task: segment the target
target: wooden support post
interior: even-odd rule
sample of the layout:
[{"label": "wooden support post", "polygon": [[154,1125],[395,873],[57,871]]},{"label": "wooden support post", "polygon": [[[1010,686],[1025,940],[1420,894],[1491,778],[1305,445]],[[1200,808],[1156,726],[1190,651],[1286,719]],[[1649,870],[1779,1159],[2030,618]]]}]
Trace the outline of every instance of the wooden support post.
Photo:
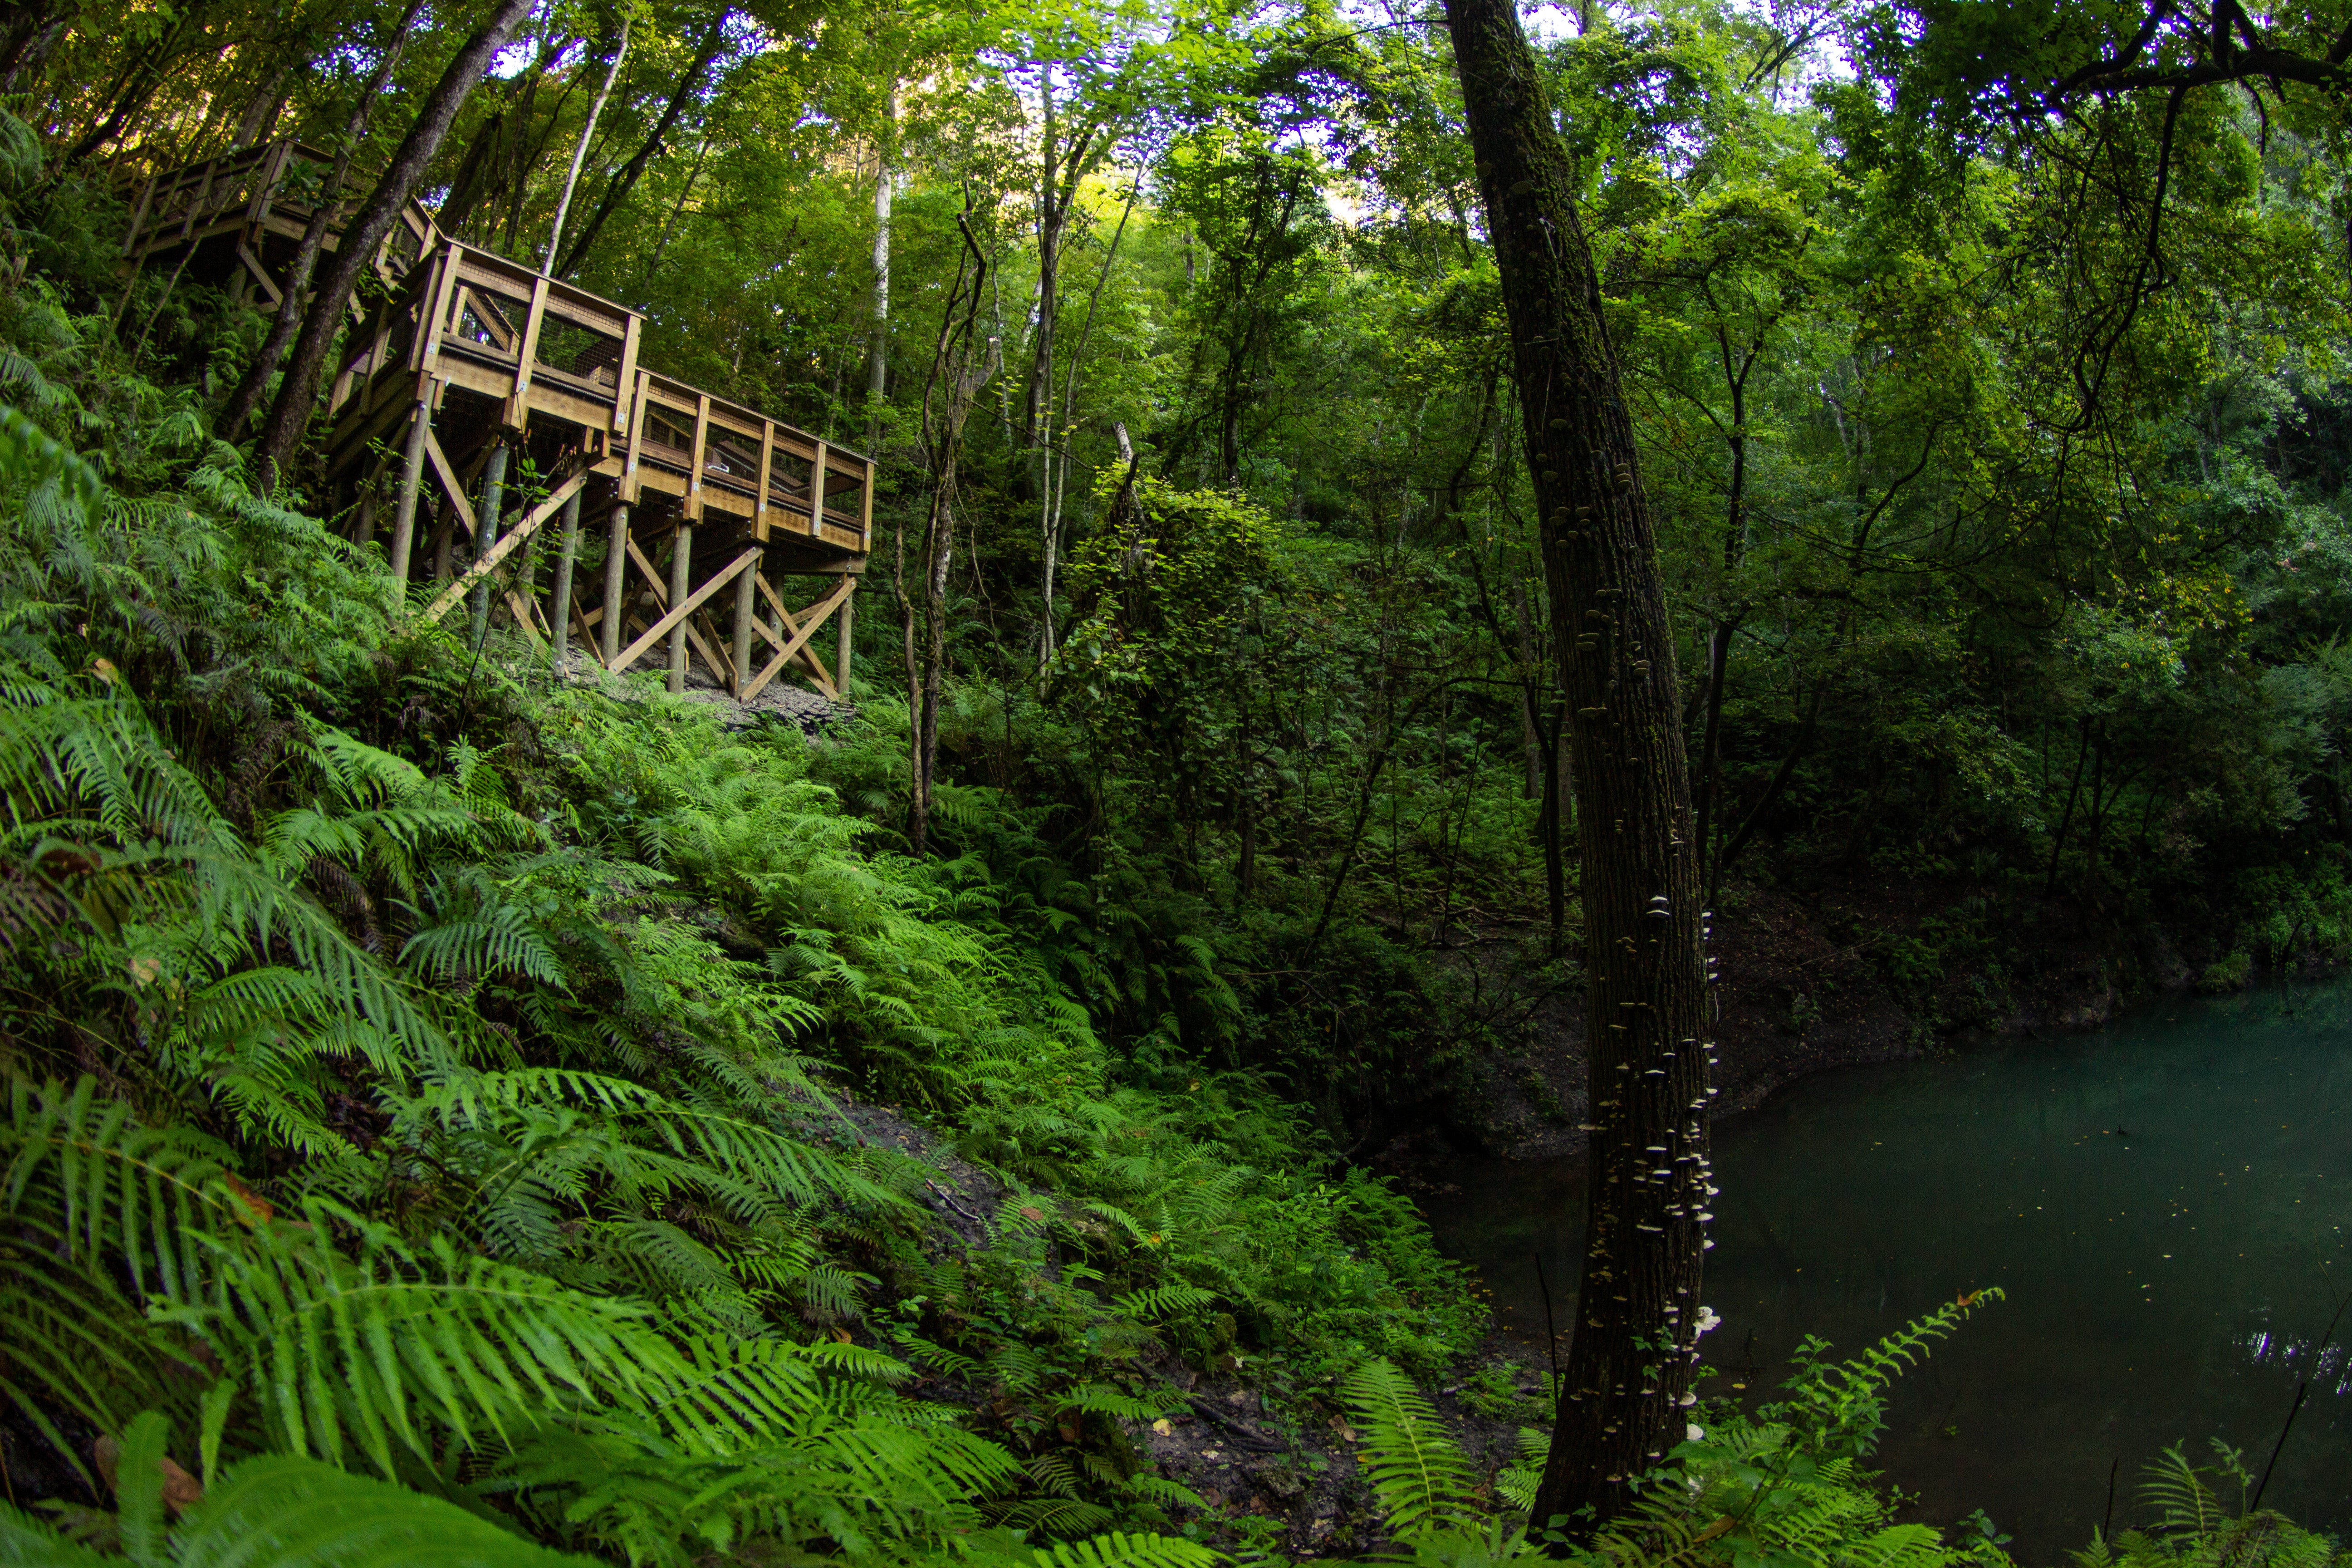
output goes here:
[{"label": "wooden support post", "polygon": [[530,388],[547,303],[550,279],[542,275],[534,279],[524,328],[521,331],[513,389],[506,404],[505,423],[518,429],[524,427],[528,419]]},{"label": "wooden support post", "polygon": [[691,443],[691,453],[688,489],[681,503],[684,518],[688,525],[700,520],[702,510],[702,491],[704,483],[711,398],[707,393],[698,395],[697,416]]},{"label": "wooden support post", "polygon": [[415,407],[404,458],[401,489],[395,515],[390,562],[394,598],[393,608],[395,614],[404,606],[414,542],[415,515],[423,481],[425,443],[429,433],[431,408],[428,401],[421,397]]},{"label": "wooden support post", "polygon": [[741,572],[737,580],[732,632],[731,662],[732,666],[730,688],[739,698],[750,678],[758,574],[755,568]]},{"label": "wooden support post", "polygon": [[751,521],[751,538],[764,544],[770,537],[768,516],[771,501],[770,490],[772,476],[775,426],[773,420],[763,423]]},{"label": "wooden support post", "polygon": [[[497,541],[509,451],[503,437],[495,437],[482,476],[481,501],[477,514],[474,555],[478,560]],[[469,648],[480,650],[487,636],[489,607],[489,583],[487,575],[476,581],[469,609]]]},{"label": "wooden support post", "polygon": [[573,576],[579,533],[580,513],[580,492],[576,490],[565,503],[561,543],[549,621],[553,643],[553,662],[560,674],[569,659]]},{"label": "wooden support post", "polygon": [[[688,596],[693,531],[692,522],[681,521],[675,530],[673,555],[670,565],[669,604],[674,607],[684,603]],[[688,633],[682,615],[670,628],[667,689],[672,693],[683,692],[688,658]]]},{"label": "wooden support post", "polygon": [[853,623],[855,595],[860,580],[857,574],[844,573],[844,586],[846,590],[837,611],[837,637],[835,679],[836,690],[840,697],[846,699],[850,689],[850,677],[853,648]]},{"label": "wooden support post", "polygon": [[629,539],[629,507],[617,500],[611,509],[608,525],[608,550],[605,566],[604,593],[600,624],[603,662],[609,669],[614,664],[621,644],[622,625],[625,617],[623,602]]}]

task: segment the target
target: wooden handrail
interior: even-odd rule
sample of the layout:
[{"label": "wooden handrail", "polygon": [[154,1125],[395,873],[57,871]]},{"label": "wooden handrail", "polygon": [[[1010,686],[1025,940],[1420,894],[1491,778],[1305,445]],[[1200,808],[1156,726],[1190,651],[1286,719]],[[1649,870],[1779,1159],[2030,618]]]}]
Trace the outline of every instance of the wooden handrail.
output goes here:
[{"label": "wooden handrail", "polygon": [[[862,548],[870,533],[876,465],[869,457],[645,366],[639,355],[643,314],[520,262],[444,236],[431,213],[412,201],[403,216],[417,254],[404,260],[387,240],[377,264],[400,285],[378,322],[410,317],[404,367],[429,381],[446,381],[443,354],[459,351],[472,366],[509,365],[513,378],[497,418],[510,428],[526,424],[532,411],[532,382],[551,370],[561,418],[577,420],[581,405],[611,404],[606,450],[620,458],[625,496],[635,500],[636,475],[644,462],[684,478],[688,514],[698,515],[706,489],[751,500],[755,523],[762,511],[783,510],[809,516],[813,538],[830,529],[855,535]],[[175,228],[180,243],[203,243],[196,228],[245,206],[247,256],[259,255],[258,237],[308,213],[300,204],[270,212],[293,167],[333,165],[332,153],[289,137],[152,175],[141,185],[124,254],[134,257],[166,248]],[[550,321],[617,342],[617,353],[581,374],[538,362],[536,350]],[[332,394],[338,406],[390,372],[383,348],[400,333],[383,325],[358,335]],[[496,344],[460,342],[454,331],[469,294]],[[645,415],[652,408],[673,418],[687,442],[678,449],[650,437]],[[835,510],[832,496],[861,489],[855,510]],[[806,490],[797,490],[790,464],[806,467]],[[492,294],[514,304],[494,307]]]}]

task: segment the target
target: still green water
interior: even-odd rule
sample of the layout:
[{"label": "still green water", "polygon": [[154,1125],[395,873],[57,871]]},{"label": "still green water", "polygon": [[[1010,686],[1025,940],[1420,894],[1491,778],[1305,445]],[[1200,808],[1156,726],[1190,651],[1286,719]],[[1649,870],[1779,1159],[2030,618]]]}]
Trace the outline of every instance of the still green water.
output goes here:
[{"label": "still green water", "polygon": [[[1750,1404],[1786,1377],[1788,1354],[1808,1332],[1851,1352],[1965,1290],[1995,1284],[2007,1291],[1896,1387],[1878,1464],[1919,1506],[1906,1516],[1945,1522],[1985,1508],[2026,1563],[2053,1564],[2100,1524],[2117,1459],[2116,1530],[2134,1520],[2137,1472],[2168,1445],[2185,1444],[2202,1463],[2215,1436],[2239,1448],[2259,1476],[2305,1380],[2311,1385],[2263,1500],[2316,1529],[2352,1528],[2352,1311],[2326,1341],[2352,1278],[2352,984],[2160,1006],[2096,1036],[1972,1048],[1954,1058],[1855,1068],[1813,1079],[1715,1130],[1719,1195],[1703,1297],[1725,1320],[1706,1342],[1709,1395],[1743,1382]],[[1560,1327],[1571,1322],[1583,1204],[1581,1160],[1472,1165],[1454,1176],[1461,1191],[1427,1202],[1441,1246],[1478,1268],[1506,1327],[1541,1365],[1545,1317],[1533,1259],[1541,1251]]]}]

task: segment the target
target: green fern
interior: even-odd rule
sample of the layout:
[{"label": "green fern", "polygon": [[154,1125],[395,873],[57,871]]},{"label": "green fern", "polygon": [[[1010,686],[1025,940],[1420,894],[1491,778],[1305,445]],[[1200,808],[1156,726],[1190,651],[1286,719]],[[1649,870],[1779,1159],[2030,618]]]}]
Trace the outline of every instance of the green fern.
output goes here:
[{"label": "green fern", "polygon": [[1766,1422],[1784,1422],[1804,1433],[1817,1454],[1867,1457],[1884,1428],[1884,1388],[1929,1353],[1934,1342],[1953,1333],[1980,1302],[2003,1300],[2000,1288],[1990,1288],[1965,1295],[1916,1320],[1842,1363],[1824,1361],[1827,1343],[1809,1335],[1791,1356],[1799,1373],[1785,1386],[1786,1399],[1760,1407],[1758,1417]]},{"label": "green fern", "polygon": [[[449,1502],[293,1456],[267,1454],[230,1468],[176,1524],[166,1528],[163,1498],[163,1420],[150,1412],[125,1431],[118,1468],[120,1539],[124,1556],[140,1568],[407,1568],[425,1562],[461,1568],[564,1568],[591,1561],[542,1548]],[[0,1563],[46,1565],[49,1568],[99,1568],[121,1562],[70,1542],[13,1507],[0,1503]]]},{"label": "green fern", "polygon": [[1190,1541],[1173,1537],[1134,1535],[1114,1531],[1080,1541],[1059,1542],[1038,1548],[1034,1554],[1036,1568],[1204,1568],[1225,1560],[1223,1554]]},{"label": "green fern", "polygon": [[1379,1359],[1358,1369],[1346,1379],[1343,1393],[1364,1435],[1360,1461],[1393,1534],[1403,1539],[1473,1525],[1479,1516],[1470,1496],[1475,1483],[1468,1462],[1424,1396],[1391,1363]]}]

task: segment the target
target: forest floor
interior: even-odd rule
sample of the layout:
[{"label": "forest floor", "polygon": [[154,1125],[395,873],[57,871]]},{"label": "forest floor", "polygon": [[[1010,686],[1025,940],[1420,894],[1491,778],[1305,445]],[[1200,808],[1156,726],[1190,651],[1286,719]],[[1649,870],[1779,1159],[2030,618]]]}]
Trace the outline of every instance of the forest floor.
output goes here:
[{"label": "forest floor", "polygon": [[[1206,1373],[1165,1352],[1144,1364],[1160,1380],[1168,1413],[1161,1420],[1121,1422],[1135,1458],[1200,1496],[1202,1508],[1171,1508],[1170,1521],[1223,1547],[1271,1550],[1296,1560],[1357,1557],[1388,1540],[1353,1453],[1358,1436],[1335,1397],[1313,1393],[1287,1405],[1270,1400],[1242,1363],[1219,1356]],[[933,1252],[971,1253],[995,1241],[1007,1189],[985,1170],[959,1155],[943,1133],[901,1110],[835,1090],[829,1142],[895,1150],[930,1170],[922,1195],[934,1215],[923,1245]],[[1545,1418],[1540,1379],[1504,1360],[1515,1348],[1496,1338],[1463,1361],[1429,1395],[1475,1465],[1488,1476],[1516,1457],[1521,1426]],[[916,1397],[982,1410],[1002,1391],[930,1373],[906,1388]],[[1056,1271],[1061,1260],[1049,1250],[1045,1268]]]}]

